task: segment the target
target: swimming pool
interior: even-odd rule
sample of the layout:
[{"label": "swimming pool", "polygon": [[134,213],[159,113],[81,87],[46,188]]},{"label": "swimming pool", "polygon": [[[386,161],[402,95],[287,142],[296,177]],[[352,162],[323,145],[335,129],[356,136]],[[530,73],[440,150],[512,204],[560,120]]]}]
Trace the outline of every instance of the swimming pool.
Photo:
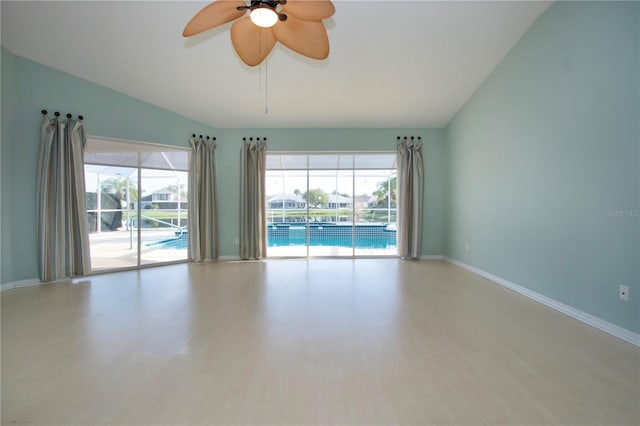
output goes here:
[{"label": "swimming pool", "polygon": [[[353,226],[349,224],[321,223],[312,223],[308,225],[309,246],[332,246],[348,248],[354,247],[358,249],[387,249],[396,247],[396,234],[395,229],[390,227],[386,224],[357,224]],[[267,239],[269,247],[306,246],[307,240],[307,227],[302,224],[270,224],[268,228]]]},{"label": "swimming pool", "polygon": [[[310,223],[308,226],[309,246],[330,246],[361,249],[391,249],[396,247],[396,233],[394,225],[384,224],[357,224],[353,226],[349,224],[321,223]],[[286,223],[268,224],[267,231],[268,247],[282,247],[307,246],[307,228],[306,224]],[[187,249],[187,233],[185,232],[179,237],[149,243],[145,246],[161,249]]]}]

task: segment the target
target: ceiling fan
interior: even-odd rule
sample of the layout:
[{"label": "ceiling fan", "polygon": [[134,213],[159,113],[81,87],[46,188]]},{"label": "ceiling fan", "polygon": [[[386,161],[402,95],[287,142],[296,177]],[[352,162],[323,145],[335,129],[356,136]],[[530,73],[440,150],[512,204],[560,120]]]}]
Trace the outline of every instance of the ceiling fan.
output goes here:
[{"label": "ceiling fan", "polygon": [[[258,65],[266,58],[276,43],[279,42],[297,53],[313,59],[325,59],[329,53],[329,42],[327,33],[322,19],[328,18],[334,14],[335,8],[330,0],[251,0],[249,5],[243,0],[216,0],[199,11],[190,21],[183,30],[183,37],[189,37],[235,20],[231,27],[231,38],[233,46],[243,62],[250,66]],[[250,15],[243,17],[248,10]]]}]

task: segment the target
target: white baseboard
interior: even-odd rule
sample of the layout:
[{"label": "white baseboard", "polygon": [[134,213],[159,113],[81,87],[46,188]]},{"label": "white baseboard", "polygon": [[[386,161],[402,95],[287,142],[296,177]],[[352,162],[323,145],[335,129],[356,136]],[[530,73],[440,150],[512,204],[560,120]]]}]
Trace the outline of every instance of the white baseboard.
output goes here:
[{"label": "white baseboard", "polygon": [[422,255],[418,258],[421,260],[443,260],[445,256],[441,255]]},{"label": "white baseboard", "polygon": [[236,260],[241,260],[240,256],[238,255],[225,255],[221,256],[218,256],[217,260],[221,261]]},{"label": "white baseboard", "polygon": [[15,288],[22,287],[37,285],[39,285],[43,283],[41,280],[37,279],[29,279],[25,280],[21,280],[12,282],[4,283],[0,285],[0,291],[4,291]]},{"label": "white baseboard", "polygon": [[225,261],[236,260],[240,260],[240,256],[227,255],[223,255],[225,256],[218,256],[217,258],[213,259],[207,259],[199,262],[192,260],[191,260],[185,263],[200,264],[205,264],[214,262]]},{"label": "white baseboard", "polygon": [[444,260],[509,289],[571,317],[602,331],[614,336],[629,343],[640,346],[640,334],[634,332],[606,321],[602,319],[562,303],[553,299],[516,284],[497,276],[474,267],[452,258],[444,257]]}]

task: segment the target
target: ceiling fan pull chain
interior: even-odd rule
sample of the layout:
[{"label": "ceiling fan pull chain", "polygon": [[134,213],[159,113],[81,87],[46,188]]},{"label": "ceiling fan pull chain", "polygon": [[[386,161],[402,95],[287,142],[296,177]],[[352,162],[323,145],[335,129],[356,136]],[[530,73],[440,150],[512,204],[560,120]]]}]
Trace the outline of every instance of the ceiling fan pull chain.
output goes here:
[{"label": "ceiling fan pull chain", "polygon": [[268,58],[264,61],[265,67],[265,114],[268,114]]}]

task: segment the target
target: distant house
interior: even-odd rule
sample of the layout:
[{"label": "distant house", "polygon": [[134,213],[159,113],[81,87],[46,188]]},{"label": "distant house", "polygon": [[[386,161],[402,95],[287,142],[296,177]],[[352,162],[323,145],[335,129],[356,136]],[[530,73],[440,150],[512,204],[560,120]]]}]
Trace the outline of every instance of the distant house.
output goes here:
[{"label": "distant house", "polygon": [[279,194],[271,197],[267,199],[267,209],[302,209],[306,208],[306,201],[301,197],[297,195],[293,194]]},{"label": "distant house", "polygon": [[188,208],[188,201],[183,199],[178,202],[178,194],[169,191],[165,189],[161,189],[141,198],[141,205],[142,209],[149,209],[174,210],[178,210],[178,204],[180,205],[180,209],[185,210]]},{"label": "distant house", "polygon": [[327,208],[333,208],[331,209],[340,208],[352,208],[352,199],[338,194],[331,194],[328,198]]}]

